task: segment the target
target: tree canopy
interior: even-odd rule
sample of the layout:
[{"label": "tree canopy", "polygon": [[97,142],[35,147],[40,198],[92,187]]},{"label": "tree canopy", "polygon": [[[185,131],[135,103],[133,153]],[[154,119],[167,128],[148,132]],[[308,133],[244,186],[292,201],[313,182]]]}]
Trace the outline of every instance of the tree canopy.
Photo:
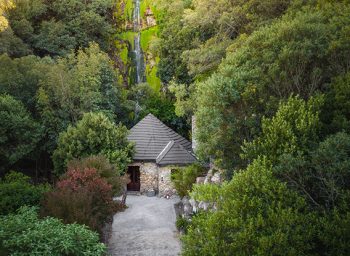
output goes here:
[{"label": "tree canopy", "polygon": [[72,126],[68,127],[67,131],[61,133],[59,137],[57,149],[54,151],[53,158],[56,174],[60,174],[64,173],[67,163],[75,158],[81,158],[96,155],[103,155],[109,159],[112,164],[115,164],[119,173],[123,173],[126,169],[127,165],[131,161],[133,150],[133,146],[127,139],[127,128],[121,125],[116,126],[102,113],[86,113],[80,121],[74,127]]}]

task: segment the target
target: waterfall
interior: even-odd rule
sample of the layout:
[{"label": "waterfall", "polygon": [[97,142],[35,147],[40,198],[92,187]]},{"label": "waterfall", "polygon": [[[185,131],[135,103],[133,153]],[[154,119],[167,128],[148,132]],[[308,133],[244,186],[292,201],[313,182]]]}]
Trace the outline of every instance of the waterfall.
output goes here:
[{"label": "waterfall", "polygon": [[142,52],[140,38],[141,40],[141,35],[140,31],[141,27],[140,4],[140,0],[135,0],[135,5],[134,12],[133,16],[134,32],[138,32],[134,39],[134,54],[135,58],[136,78],[136,83],[138,84],[144,82],[144,73],[143,75],[144,69],[143,54]]}]

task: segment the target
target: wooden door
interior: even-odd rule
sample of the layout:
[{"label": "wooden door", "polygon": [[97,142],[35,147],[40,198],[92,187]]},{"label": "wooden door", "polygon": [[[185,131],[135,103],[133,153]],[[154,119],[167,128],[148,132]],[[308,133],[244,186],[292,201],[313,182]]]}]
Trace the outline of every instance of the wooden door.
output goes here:
[{"label": "wooden door", "polygon": [[128,173],[130,178],[130,182],[127,185],[127,190],[130,191],[140,191],[140,171],[139,166],[131,166],[129,167],[128,168]]}]

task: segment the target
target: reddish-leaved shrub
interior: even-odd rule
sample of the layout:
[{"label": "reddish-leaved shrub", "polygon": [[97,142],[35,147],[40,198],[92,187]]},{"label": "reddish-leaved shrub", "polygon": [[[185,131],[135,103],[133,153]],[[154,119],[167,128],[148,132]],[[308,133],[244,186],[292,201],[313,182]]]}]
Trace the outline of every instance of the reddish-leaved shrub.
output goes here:
[{"label": "reddish-leaved shrub", "polygon": [[116,169],[114,165],[112,165],[106,157],[102,155],[98,155],[96,156],[90,156],[85,158],[79,159],[74,159],[68,162],[67,167],[68,171],[73,170],[81,169],[79,170],[88,169],[96,169],[99,175],[106,180],[108,184],[112,185],[113,195],[119,195],[124,191],[126,184],[130,181],[126,175],[121,175]]},{"label": "reddish-leaved shrub", "polygon": [[92,229],[100,232],[104,224],[110,216],[118,210],[118,204],[113,201],[113,197],[112,186],[104,179],[99,175],[96,169],[87,168],[83,170],[77,169],[68,171],[60,180],[56,185],[55,189],[51,192],[47,193],[43,205],[42,214],[45,216],[50,216],[62,219],[64,223],[75,223],[84,224],[88,226]]}]

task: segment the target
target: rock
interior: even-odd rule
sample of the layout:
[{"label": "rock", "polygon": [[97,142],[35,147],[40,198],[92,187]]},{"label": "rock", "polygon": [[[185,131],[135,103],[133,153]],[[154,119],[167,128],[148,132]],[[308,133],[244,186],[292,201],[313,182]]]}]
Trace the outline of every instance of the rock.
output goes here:
[{"label": "rock", "polygon": [[221,171],[217,171],[212,177],[211,179],[211,183],[218,184],[220,184],[222,181],[222,176],[220,172]]},{"label": "rock", "polygon": [[195,214],[198,210],[198,205],[197,201],[192,198],[189,200],[189,204],[190,203],[192,207],[192,210]]},{"label": "rock", "polygon": [[203,209],[205,211],[207,211],[209,208],[209,203],[202,201],[200,202],[199,203],[198,208]]},{"label": "rock", "polygon": [[205,180],[205,177],[197,177],[196,180],[196,184],[204,184]]},{"label": "rock", "polygon": [[146,194],[148,197],[154,197],[156,194],[157,193],[153,190],[148,190]]},{"label": "rock", "polygon": [[185,218],[189,218],[192,214],[193,212],[193,208],[191,204],[190,203],[189,199],[186,197],[184,197],[183,200],[182,199],[184,213],[183,213]]}]

